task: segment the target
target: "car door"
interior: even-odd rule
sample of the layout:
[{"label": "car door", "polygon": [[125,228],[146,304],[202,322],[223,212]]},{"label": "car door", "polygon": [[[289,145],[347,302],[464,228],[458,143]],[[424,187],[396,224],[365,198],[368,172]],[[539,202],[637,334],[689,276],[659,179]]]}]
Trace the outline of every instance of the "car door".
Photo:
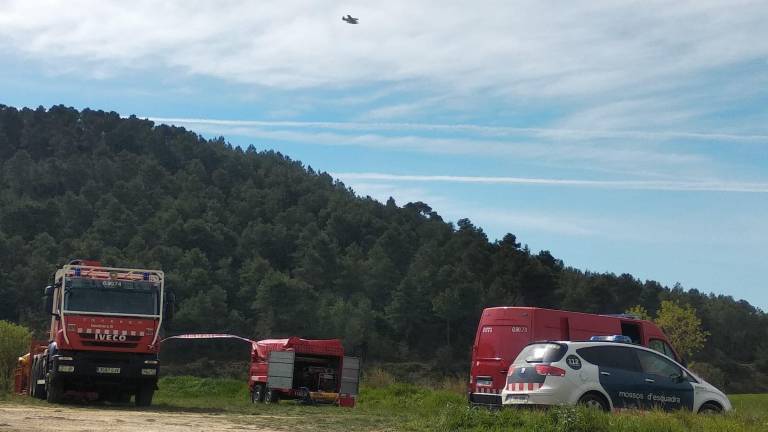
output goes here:
[{"label": "car door", "polygon": [[644,396],[642,392],[643,382],[643,375],[634,351],[631,347],[616,345],[599,345],[577,349],[577,353],[584,360],[597,366],[599,371],[599,382],[610,398],[614,408],[620,409],[627,408],[641,408],[643,404],[642,400]]},{"label": "car door", "polygon": [[643,390],[646,395],[644,401],[645,408],[659,407],[665,410],[672,410],[685,408],[693,410],[694,394],[693,386],[686,372],[676,364],[667,358],[652,351],[635,349],[643,374]]}]

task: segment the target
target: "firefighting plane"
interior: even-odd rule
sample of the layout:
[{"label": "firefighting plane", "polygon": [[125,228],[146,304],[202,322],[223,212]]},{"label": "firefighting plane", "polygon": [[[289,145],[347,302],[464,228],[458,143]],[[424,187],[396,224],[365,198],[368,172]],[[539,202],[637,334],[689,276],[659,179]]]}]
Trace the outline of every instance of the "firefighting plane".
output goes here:
[{"label": "firefighting plane", "polygon": [[358,24],[359,18],[355,18],[348,14],[347,16],[343,17],[341,19],[349,24]]}]

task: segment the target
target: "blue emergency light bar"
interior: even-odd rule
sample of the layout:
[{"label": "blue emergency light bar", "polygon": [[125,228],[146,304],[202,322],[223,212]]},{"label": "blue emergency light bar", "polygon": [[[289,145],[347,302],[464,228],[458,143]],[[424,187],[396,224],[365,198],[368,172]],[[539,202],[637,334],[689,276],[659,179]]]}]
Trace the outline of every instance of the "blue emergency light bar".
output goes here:
[{"label": "blue emergency light bar", "polygon": [[631,344],[632,342],[631,338],[627,336],[623,335],[613,335],[609,336],[591,336],[590,341],[614,342]]}]

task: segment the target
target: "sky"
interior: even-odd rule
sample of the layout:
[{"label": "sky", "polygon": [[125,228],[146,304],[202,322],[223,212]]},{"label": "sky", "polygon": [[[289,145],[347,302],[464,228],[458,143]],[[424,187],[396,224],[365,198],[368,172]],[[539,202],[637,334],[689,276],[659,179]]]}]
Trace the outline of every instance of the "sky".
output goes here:
[{"label": "sky", "polygon": [[[361,195],[384,201],[391,195],[399,205],[422,200],[449,221],[468,218],[494,241],[510,231],[534,251],[546,249],[570,266],[597,272],[630,273],[636,277],[732,296],[768,311],[768,283],[763,275],[768,265],[768,3],[757,1],[610,1],[572,2],[528,1],[235,1],[0,1],[0,104],[22,107],[61,105],[102,109],[185,127],[207,137],[222,136],[235,145],[277,150],[320,171],[328,172]],[[358,26],[341,21],[347,13],[360,19]]]}]

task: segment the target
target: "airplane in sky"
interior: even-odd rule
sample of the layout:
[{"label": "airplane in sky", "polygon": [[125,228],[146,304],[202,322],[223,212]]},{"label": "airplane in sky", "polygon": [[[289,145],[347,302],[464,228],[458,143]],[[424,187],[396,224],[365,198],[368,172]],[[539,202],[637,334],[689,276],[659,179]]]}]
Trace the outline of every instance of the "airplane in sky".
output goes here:
[{"label": "airplane in sky", "polygon": [[358,24],[359,18],[355,18],[348,14],[346,17],[342,17],[342,20],[348,23],[349,24]]}]

